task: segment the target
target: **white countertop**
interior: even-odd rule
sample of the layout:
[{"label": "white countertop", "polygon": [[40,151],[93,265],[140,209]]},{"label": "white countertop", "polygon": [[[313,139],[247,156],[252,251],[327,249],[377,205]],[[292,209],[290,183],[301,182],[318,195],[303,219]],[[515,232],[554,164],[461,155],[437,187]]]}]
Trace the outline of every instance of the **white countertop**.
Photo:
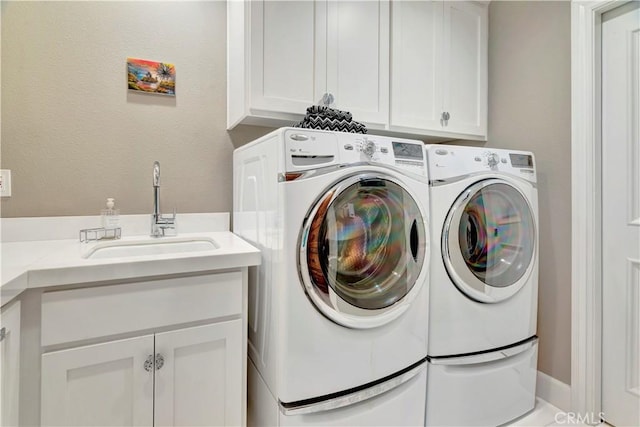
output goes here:
[{"label": "white countertop", "polygon": [[[76,239],[4,242],[0,244],[1,263],[0,280],[0,305],[5,305],[26,289],[48,287],[63,285],[131,279],[145,277],[246,267],[260,264],[260,251],[236,235],[228,231],[216,231],[212,232],[180,233],[177,237],[181,239],[193,237],[213,239],[219,246],[215,249],[190,252],[103,259],[87,259],[82,257],[98,243],[81,243]],[[116,242],[125,242],[129,240],[149,240],[148,234],[140,236],[126,236]],[[162,237],[167,241],[173,237]]]}]

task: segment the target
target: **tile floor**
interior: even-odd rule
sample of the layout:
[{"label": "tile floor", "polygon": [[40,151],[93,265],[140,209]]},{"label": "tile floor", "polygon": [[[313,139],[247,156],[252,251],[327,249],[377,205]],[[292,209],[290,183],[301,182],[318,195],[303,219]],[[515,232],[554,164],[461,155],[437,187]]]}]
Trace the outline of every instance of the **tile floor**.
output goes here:
[{"label": "tile floor", "polygon": [[[567,418],[566,414],[561,410],[549,403],[537,397],[536,402],[536,406],[533,411],[509,424],[508,427],[594,427],[592,426],[587,426],[586,424],[578,423]],[[595,427],[609,427],[604,422]]]}]

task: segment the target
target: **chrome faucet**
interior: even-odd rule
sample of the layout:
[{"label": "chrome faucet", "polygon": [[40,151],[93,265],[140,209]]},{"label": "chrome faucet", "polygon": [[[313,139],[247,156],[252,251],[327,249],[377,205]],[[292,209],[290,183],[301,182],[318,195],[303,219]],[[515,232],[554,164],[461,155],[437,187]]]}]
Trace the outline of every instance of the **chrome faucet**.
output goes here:
[{"label": "chrome faucet", "polygon": [[155,161],[153,167],[153,180],[154,202],[154,206],[151,223],[151,237],[159,237],[177,234],[176,223],[176,212],[175,208],[172,217],[163,217],[160,208],[160,165],[158,161]]}]

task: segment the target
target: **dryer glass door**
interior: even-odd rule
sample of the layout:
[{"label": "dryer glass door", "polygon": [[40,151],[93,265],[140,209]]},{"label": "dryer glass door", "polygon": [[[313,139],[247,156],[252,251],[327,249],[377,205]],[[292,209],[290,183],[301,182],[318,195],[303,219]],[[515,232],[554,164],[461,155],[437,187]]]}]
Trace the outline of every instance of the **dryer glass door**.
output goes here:
[{"label": "dryer glass door", "polygon": [[532,270],[536,241],[536,234],[531,207],[521,192],[512,185],[500,179],[492,179],[479,182],[466,189],[454,204],[447,218],[443,232],[443,256],[448,273],[460,290],[469,296],[483,302],[496,302],[509,298],[523,286]]},{"label": "dryer glass door", "polygon": [[424,265],[426,239],[423,215],[415,200],[399,181],[389,176],[368,174],[354,176],[338,183],[320,198],[310,213],[303,229],[299,254],[302,278],[308,294],[316,306],[326,315],[336,322],[353,327],[374,326],[392,318],[388,313],[401,306],[414,289]]}]

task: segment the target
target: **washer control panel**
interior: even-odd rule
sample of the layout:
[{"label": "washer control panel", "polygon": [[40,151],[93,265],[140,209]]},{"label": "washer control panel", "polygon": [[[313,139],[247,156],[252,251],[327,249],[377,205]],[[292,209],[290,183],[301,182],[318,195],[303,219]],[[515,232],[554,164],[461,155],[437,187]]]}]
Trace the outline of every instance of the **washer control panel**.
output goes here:
[{"label": "washer control panel", "polygon": [[383,136],[345,133],[292,128],[285,131],[286,166],[288,171],[305,170],[336,165],[343,165],[365,163],[389,165],[427,178],[426,157],[422,141]]}]

